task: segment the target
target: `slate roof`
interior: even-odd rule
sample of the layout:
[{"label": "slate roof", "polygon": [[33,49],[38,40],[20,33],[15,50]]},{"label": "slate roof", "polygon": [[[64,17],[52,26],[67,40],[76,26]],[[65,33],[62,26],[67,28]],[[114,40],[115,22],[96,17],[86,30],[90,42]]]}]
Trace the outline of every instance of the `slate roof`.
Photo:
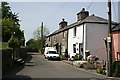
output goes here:
[{"label": "slate roof", "polygon": [[113,31],[120,31],[120,22],[119,24],[113,27],[112,30]]},{"label": "slate roof", "polygon": [[[78,21],[74,23],[64,27],[64,28],[59,29],[54,32],[53,33],[48,35],[47,37],[54,35],[61,32],[69,29],[82,24],[87,23],[93,23],[104,24],[108,24],[108,20],[101,17],[95,16],[94,14],[92,15],[87,17],[81,21]],[[112,21],[113,22],[111,23],[116,25],[117,23]]]}]

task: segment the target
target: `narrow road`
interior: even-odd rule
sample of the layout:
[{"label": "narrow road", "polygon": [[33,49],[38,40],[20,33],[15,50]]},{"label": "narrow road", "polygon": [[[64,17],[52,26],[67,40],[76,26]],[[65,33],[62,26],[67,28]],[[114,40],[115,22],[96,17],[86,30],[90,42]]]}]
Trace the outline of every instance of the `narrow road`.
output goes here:
[{"label": "narrow road", "polygon": [[[88,79],[89,80],[89,79],[92,80],[96,80],[96,78],[100,80],[106,80],[106,77],[101,75],[99,75],[84,71],[85,70],[78,69],[69,64],[66,63],[62,61],[49,61],[46,59],[45,59],[43,55],[32,53],[31,55],[31,59],[30,63],[34,65],[30,65],[23,67],[19,67],[11,71],[5,75],[8,78],[28,78],[32,80],[36,78],[78,78],[76,79],[82,78],[86,80]],[[108,80],[110,80],[109,78]],[[35,55],[32,55],[33,54]]]}]

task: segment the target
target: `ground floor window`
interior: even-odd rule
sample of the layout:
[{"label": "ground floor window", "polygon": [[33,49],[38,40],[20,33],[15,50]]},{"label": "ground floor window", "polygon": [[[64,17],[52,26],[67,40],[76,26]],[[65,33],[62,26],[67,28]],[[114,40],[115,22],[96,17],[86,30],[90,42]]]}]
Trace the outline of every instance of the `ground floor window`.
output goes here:
[{"label": "ground floor window", "polygon": [[120,52],[117,52],[117,60],[120,60]]},{"label": "ground floor window", "polygon": [[76,44],[73,44],[73,53],[76,53]]}]

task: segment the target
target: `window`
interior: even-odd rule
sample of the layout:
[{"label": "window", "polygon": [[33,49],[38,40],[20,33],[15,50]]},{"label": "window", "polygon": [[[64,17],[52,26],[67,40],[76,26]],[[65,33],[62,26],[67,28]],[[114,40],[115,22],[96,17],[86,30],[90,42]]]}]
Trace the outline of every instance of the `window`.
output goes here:
[{"label": "window", "polygon": [[56,41],[56,37],[54,35],[54,43]]},{"label": "window", "polygon": [[76,44],[73,44],[73,53],[76,53]]},{"label": "window", "polygon": [[117,60],[120,60],[120,52],[117,52]]},{"label": "window", "polygon": [[76,35],[76,30],[77,30],[75,26],[74,29],[74,33],[73,31],[74,35],[75,37]]},{"label": "window", "polygon": [[50,38],[49,36],[49,40],[50,42]]},{"label": "window", "polygon": [[65,32],[63,32],[63,38],[65,38]]},{"label": "window", "polygon": [[49,54],[57,54],[56,51],[49,51],[48,55]]}]

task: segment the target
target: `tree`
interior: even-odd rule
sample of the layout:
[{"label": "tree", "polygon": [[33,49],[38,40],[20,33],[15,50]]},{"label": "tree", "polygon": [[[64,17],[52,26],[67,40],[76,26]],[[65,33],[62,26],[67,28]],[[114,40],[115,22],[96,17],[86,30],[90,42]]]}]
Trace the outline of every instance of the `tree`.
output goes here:
[{"label": "tree", "polygon": [[11,11],[10,6],[7,5],[10,3],[4,2],[1,3],[2,11],[2,18],[9,18],[11,13],[10,14]]},{"label": "tree", "polygon": [[[41,33],[41,29],[42,31],[41,27],[39,27],[34,31],[33,36],[33,38],[36,40],[38,40],[42,38]],[[43,37],[46,37],[49,33],[49,29],[48,28],[44,26],[43,29]]]},{"label": "tree", "polygon": [[8,46],[12,48],[14,48],[19,47],[19,43],[17,39],[12,35],[9,41],[8,42]]},{"label": "tree", "polygon": [[19,22],[20,20],[18,18],[18,13],[14,13],[12,12],[10,7],[9,4],[9,3],[3,1],[1,4],[0,10],[2,10],[2,21],[1,19],[2,25],[2,41],[4,42],[8,42],[11,37],[13,34],[14,33],[15,33],[14,37],[15,35],[19,42],[20,42],[21,39],[24,39],[24,32],[20,30],[20,26]]},{"label": "tree", "polygon": [[44,48],[43,47],[45,44],[46,37],[49,33],[49,31],[47,27],[43,26],[43,22],[40,28],[39,26],[34,32],[33,35],[33,39],[29,39],[26,43],[26,44],[28,51],[40,51]]},{"label": "tree", "polygon": [[35,40],[31,38],[32,39],[30,39],[26,42],[27,50],[30,52],[38,52],[38,47],[39,49],[38,45],[39,47],[38,43],[39,45],[38,40]]}]

